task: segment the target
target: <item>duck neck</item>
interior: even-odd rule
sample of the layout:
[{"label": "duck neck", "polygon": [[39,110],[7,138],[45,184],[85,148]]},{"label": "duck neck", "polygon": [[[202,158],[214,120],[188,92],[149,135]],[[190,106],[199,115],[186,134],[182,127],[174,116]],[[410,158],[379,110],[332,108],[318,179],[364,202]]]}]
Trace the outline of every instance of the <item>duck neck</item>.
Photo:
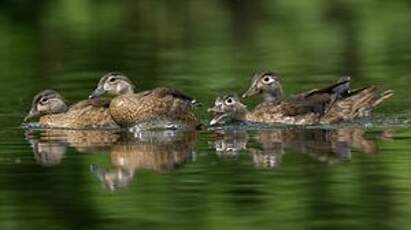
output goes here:
[{"label": "duck neck", "polygon": [[281,86],[278,86],[277,88],[269,92],[266,92],[264,95],[264,102],[275,103],[280,101],[283,97],[283,91]]},{"label": "duck neck", "polygon": [[241,122],[245,122],[247,119],[248,110],[247,109],[243,109],[243,110],[236,112],[233,117],[233,120]]},{"label": "duck neck", "polygon": [[120,95],[133,94],[134,92],[134,87],[132,85],[128,85],[128,86],[123,88],[120,92]]},{"label": "duck neck", "polygon": [[58,114],[62,113],[66,113],[69,109],[69,107],[64,103],[59,103],[55,105],[53,105],[53,106],[49,108],[49,110],[42,114],[45,115]]}]

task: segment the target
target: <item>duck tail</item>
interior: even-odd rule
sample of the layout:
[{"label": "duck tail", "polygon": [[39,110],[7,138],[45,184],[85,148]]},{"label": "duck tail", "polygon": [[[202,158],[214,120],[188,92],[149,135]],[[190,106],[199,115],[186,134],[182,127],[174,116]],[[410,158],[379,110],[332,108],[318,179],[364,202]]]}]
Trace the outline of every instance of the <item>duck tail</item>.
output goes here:
[{"label": "duck tail", "polygon": [[363,117],[369,116],[374,108],[381,103],[392,96],[394,94],[392,90],[388,90],[381,93],[375,86],[365,87],[364,89],[359,91],[356,95],[352,96],[354,102],[352,110],[352,114],[354,118]]},{"label": "duck tail", "polygon": [[393,96],[394,95],[394,91],[392,90],[387,90],[383,92],[380,96],[380,98],[379,98],[373,103],[373,107],[375,107],[387,99]]},{"label": "duck tail", "polygon": [[366,87],[352,91],[348,97],[336,101],[321,118],[321,123],[332,123],[345,120],[350,120],[358,118],[362,118],[370,116],[373,109],[384,101],[389,98],[394,94],[392,90],[388,90],[383,92],[379,91],[376,86],[370,86]]}]

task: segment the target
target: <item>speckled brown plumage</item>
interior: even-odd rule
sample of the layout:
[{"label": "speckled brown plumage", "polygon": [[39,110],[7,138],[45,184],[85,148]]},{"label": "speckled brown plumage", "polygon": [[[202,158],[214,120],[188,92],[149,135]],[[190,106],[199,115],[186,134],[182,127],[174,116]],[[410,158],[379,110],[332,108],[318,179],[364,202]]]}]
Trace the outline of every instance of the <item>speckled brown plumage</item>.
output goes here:
[{"label": "speckled brown plumage", "polygon": [[176,89],[158,88],[156,89],[136,94],[128,94],[115,97],[112,101],[110,107],[110,111],[113,118],[119,125],[129,127],[141,122],[152,120],[165,120],[182,124],[185,128],[192,129],[197,128],[200,124],[199,120],[192,110],[192,105],[188,103],[184,100],[175,96]]},{"label": "speckled brown plumage", "polygon": [[46,127],[51,128],[62,128],[75,129],[106,128],[112,129],[120,127],[112,119],[108,108],[103,107],[99,107],[91,104],[86,101],[82,101],[75,105],[66,112],[57,114],[44,115],[39,118],[39,124]]},{"label": "speckled brown plumage", "polygon": [[[275,105],[270,105],[260,106],[253,111],[245,113],[245,119],[248,121],[262,123],[270,123],[300,125],[305,125],[314,124],[318,123],[319,119],[319,114],[311,112],[301,113],[301,115],[289,115],[288,112],[290,107],[288,107],[289,103],[282,103]],[[294,106],[296,105],[291,105]]]},{"label": "speckled brown plumage", "polygon": [[329,108],[326,114],[321,117],[320,123],[326,124],[333,123],[350,120],[354,119],[359,118],[369,117],[375,107],[384,101],[389,98],[394,94],[392,90],[388,90],[383,92],[379,91],[376,86],[365,87],[365,88],[354,91],[350,96],[341,100],[335,102],[333,106]]}]

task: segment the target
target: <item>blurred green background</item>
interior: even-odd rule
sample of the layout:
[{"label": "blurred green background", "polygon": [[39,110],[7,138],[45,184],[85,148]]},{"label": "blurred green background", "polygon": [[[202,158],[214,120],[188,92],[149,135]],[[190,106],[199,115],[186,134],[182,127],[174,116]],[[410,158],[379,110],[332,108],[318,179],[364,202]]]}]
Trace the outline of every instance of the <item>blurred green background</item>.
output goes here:
[{"label": "blurred green background", "polygon": [[20,113],[26,110],[33,95],[43,88],[54,88],[74,102],[87,96],[94,87],[100,76],[106,72],[116,70],[128,74],[137,84],[138,89],[146,89],[158,86],[169,86],[176,87],[198,98],[206,104],[210,104],[216,96],[224,92],[243,92],[252,73],[263,70],[274,70],[282,75],[286,91],[290,94],[332,82],[343,74],[353,75],[354,87],[366,84],[376,84],[382,87],[395,89],[397,96],[384,106],[391,111],[400,112],[406,110],[400,104],[409,104],[410,94],[408,88],[411,54],[410,1],[335,0],[289,1],[249,1],[227,0],[191,1],[100,1],[84,0],[46,1],[2,0],[0,4],[0,66],[3,71],[1,96],[14,95],[12,99],[2,102],[4,110]]},{"label": "blurred green background", "polygon": [[[410,88],[411,54],[411,2],[407,0],[384,1],[380,0],[261,0],[257,1],[225,0],[138,0],[113,1],[107,0],[0,0],[0,124],[3,128],[0,132],[0,229],[75,229],[79,228],[118,229],[135,228],[182,229],[265,229],[277,227],[281,229],[345,229],[350,228],[373,229],[405,229],[410,227],[411,201],[409,143],[411,132],[408,128],[396,130],[396,138],[391,142],[380,144],[380,155],[373,157],[360,155],[349,164],[332,167],[298,154],[291,154],[284,160],[283,167],[277,171],[256,170],[247,155],[243,155],[236,161],[220,161],[207,143],[213,139],[208,132],[204,134],[197,145],[198,160],[167,175],[144,171],[140,173],[129,190],[122,193],[111,193],[102,189],[100,183],[89,173],[89,165],[96,162],[110,167],[110,158],[105,154],[81,154],[70,148],[62,166],[51,168],[44,168],[36,164],[22,131],[18,127],[29,108],[33,96],[42,89],[51,88],[59,91],[72,103],[87,97],[103,74],[109,71],[121,71],[127,74],[141,90],[161,86],[175,87],[198,99],[206,106],[200,109],[202,120],[207,121],[206,107],[212,103],[216,96],[229,92],[243,93],[252,74],[257,71],[273,70],[281,74],[287,95],[334,82],[341,75],[352,75],[354,88],[373,83],[384,89],[395,89],[396,95],[380,107],[377,113],[392,117],[410,112],[411,92]],[[245,101],[252,107],[259,102],[258,98]]]}]

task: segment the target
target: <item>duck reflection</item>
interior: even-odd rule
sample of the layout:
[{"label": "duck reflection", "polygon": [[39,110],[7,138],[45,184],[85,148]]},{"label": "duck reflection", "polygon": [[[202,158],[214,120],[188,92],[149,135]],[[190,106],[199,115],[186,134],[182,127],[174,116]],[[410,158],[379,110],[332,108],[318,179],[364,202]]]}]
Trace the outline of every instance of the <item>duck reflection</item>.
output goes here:
[{"label": "duck reflection", "polygon": [[245,150],[248,140],[248,135],[246,131],[244,130],[230,129],[232,130],[215,130],[214,135],[215,140],[212,144],[216,150],[218,156],[224,158],[234,158],[238,155],[240,151]]},{"label": "duck reflection", "polygon": [[111,147],[111,159],[112,169],[104,169],[95,165],[91,165],[91,171],[104,185],[108,190],[115,191],[128,187],[133,180],[137,171],[141,169],[150,170],[160,173],[166,173],[175,169],[187,162],[192,160],[193,156],[194,147],[197,137],[197,132],[165,131],[154,131],[152,132],[141,132],[137,134],[124,136]]},{"label": "duck reflection", "polygon": [[251,153],[256,168],[274,168],[278,167],[281,163],[284,152],[284,144],[285,136],[284,130],[262,130],[258,131],[255,137],[255,141],[258,143],[259,148],[250,148],[250,155]]},{"label": "duck reflection", "polygon": [[[248,150],[254,162],[255,168],[275,168],[281,165],[283,155],[287,152],[293,153],[306,154],[319,161],[331,164],[346,161],[351,159],[351,153],[352,149],[369,154],[376,154],[377,148],[375,142],[366,138],[366,132],[358,128],[330,129],[331,130],[319,129],[288,128],[290,129],[268,129],[258,130],[253,137],[247,146],[248,136],[246,130],[232,130],[216,129],[214,132],[216,137],[214,142],[214,146],[218,155],[230,155],[231,150],[237,154],[241,150]],[[387,131],[382,132],[384,137],[389,135],[384,134]]]},{"label": "duck reflection", "polygon": [[46,167],[52,167],[60,164],[62,161],[66,152],[67,145],[64,143],[56,141],[56,142],[53,141],[49,142],[42,142],[38,139],[29,139],[29,142],[33,150],[34,156],[34,158],[39,165]]},{"label": "duck reflection", "polygon": [[110,146],[119,139],[120,135],[111,131],[86,131],[74,130],[52,129],[48,129],[44,130],[26,130],[25,135],[31,145],[36,162],[40,165],[49,167],[59,165],[64,157],[68,147],[73,147],[79,152],[108,151]]}]

